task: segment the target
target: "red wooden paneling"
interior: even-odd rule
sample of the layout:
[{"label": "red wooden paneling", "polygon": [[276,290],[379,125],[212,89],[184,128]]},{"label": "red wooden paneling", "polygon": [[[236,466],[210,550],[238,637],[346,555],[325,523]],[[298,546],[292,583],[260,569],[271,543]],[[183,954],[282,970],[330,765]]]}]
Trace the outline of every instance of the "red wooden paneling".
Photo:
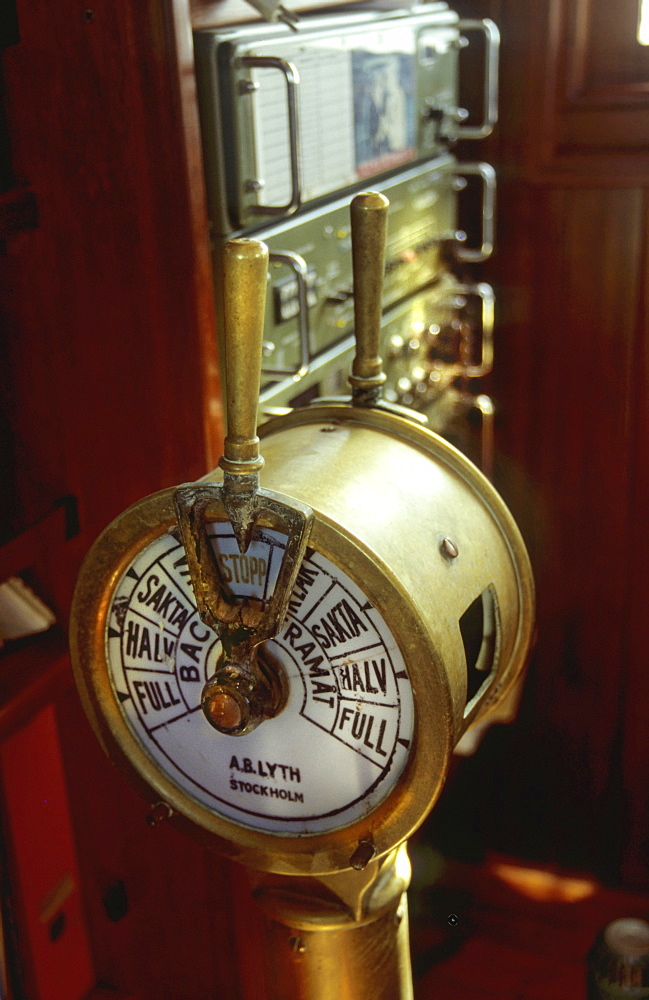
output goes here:
[{"label": "red wooden paneling", "polygon": [[633,405],[630,410],[630,437],[633,456],[629,497],[629,528],[624,556],[627,569],[624,617],[624,660],[620,684],[621,726],[620,753],[621,819],[625,849],[621,864],[623,879],[630,885],[646,885],[649,868],[649,783],[646,779],[649,761],[649,745],[646,706],[649,695],[649,678],[646,634],[649,599],[649,529],[647,523],[647,512],[649,508],[649,464],[647,460],[649,437],[649,338],[647,329],[649,310],[649,197],[645,196],[643,211],[644,240],[641,260],[642,290],[638,303],[638,335],[635,347],[633,371]]},{"label": "red wooden paneling", "polygon": [[27,969],[30,995],[42,1000],[80,1000],[95,982],[84,909],[82,888],[73,835],[54,709],[48,706],[0,745],[0,762],[12,874],[18,934],[23,943],[23,960]]},{"label": "red wooden paneling", "polygon": [[[0,274],[7,347],[7,419],[13,442],[14,480],[8,515],[16,532],[48,512],[62,494],[77,495],[87,546],[100,529],[128,503],[160,487],[202,475],[216,460],[221,429],[210,264],[187,9],[183,3],[101,5],[87,18],[76,3],[67,2],[52,20],[47,4],[24,4],[19,11],[21,42],[3,55],[3,74],[14,174],[30,183],[39,209],[39,229],[10,239]],[[77,567],[61,568],[69,590]]]},{"label": "red wooden paneling", "polygon": [[[49,515],[64,495],[77,497],[81,531],[74,539],[29,553],[30,582],[53,605],[63,626],[80,561],[103,526],[133,501],[164,486],[197,478],[213,467],[220,451],[221,417],[212,286],[188,5],[185,1],[81,5],[65,0],[55,12],[39,1],[18,4],[20,43],[2,53],[3,92],[16,190],[28,188],[37,205],[37,228],[13,227],[0,260],[0,295],[5,352],[1,369],[3,446],[2,518],[4,535],[19,534]],[[93,980],[141,1000],[166,996],[194,1000],[210,995],[235,1000],[237,972],[230,959],[229,869],[171,827],[151,830],[144,821],[150,805],[133,793],[103,754],[82,713],[60,646],[44,640],[4,654],[0,720],[12,729],[54,698],[62,724],[61,739],[69,797],[94,966]],[[28,965],[32,944],[22,941]],[[62,986],[69,974],[56,973]]]},{"label": "red wooden paneling", "polygon": [[[548,6],[546,44],[546,67],[542,83],[544,91],[544,113],[540,124],[544,139],[545,167],[569,170],[577,174],[611,175],[623,170],[647,170],[649,145],[649,48],[637,42],[638,0],[619,0],[614,4],[593,0],[553,0]],[[543,25],[543,15],[537,16],[537,26]],[[636,156],[635,164],[627,158],[630,152]]]},{"label": "red wooden paneling", "polygon": [[[643,622],[649,597],[646,518],[647,382],[647,170],[637,131],[611,155],[621,114],[637,114],[647,129],[649,110],[624,74],[639,74],[644,64],[612,62],[621,44],[635,45],[636,4],[556,0],[551,4],[476,3],[462,4],[467,13],[494,16],[502,31],[501,116],[494,139],[480,154],[495,161],[499,176],[497,252],[488,269],[498,300],[494,386],[499,406],[496,441],[499,452],[497,482],[516,515],[530,546],[538,583],[538,639],[518,721],[508,732],[491,733],[475,760],[462,765],[430,827],[441,827],[449,841],[494,844],[511,852],[594,871],[610,882],[645,888],[649,885],[647,773],[649,733],[641,712],[649,697]],[[588,142],[577,139],[574,150],[561,149],[561,131],[568,119],[590,114]]]}]

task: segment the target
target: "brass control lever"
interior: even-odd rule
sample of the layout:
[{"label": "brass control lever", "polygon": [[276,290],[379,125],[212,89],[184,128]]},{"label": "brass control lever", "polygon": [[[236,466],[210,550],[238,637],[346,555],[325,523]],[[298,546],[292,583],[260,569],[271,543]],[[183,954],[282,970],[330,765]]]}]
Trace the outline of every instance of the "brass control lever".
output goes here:
[{"label": "brass control lever", "polygon": [[269,254],[265,244],[252,240],[240,239],[231,241],[224,247],[223,264],[225,382],[227,427],[223,455],[218,463],[224,474],[224,503],[241,552],[245,553],[249,546],[255,519],[255,496],[259,487],[259,473],[264,463],[259,450],[259,439],[256,432],[257,416],[257,402],[259,397],[266,284]]},{"label": "brass control lever", "polygon": [[387,198],[378,192],[368,192],[355,196],[351,205],[352,246],[356,351],[349,380],[352,387],[352,404],[356,406],[375,406],[381,398],[382,387],[386,380],[379,351],[381,328],[383,277],[384,277],[388,211],[389,205]]},{"label": "brass control lever", "polygon": [[[285,683],[267,658],[261,666],[257,654],[260,643],[275,636],[281,628],[314,519],[310,507],[259,487],[259,473],[264,464],[255,425],[260,383],[268,251],[264,244],[250,239],[231,240],[224,249],[223,263],[227,429],[220,466],[223,472],[223,483],[188,484],[175,490],[175,506],[200,619],[218,634],[222,647],[214,674],[205,682],[201,701],[204,714],[215,729],[228,735],[245,736],[264,720],[275,717],[283,706]],[[248,551],[255,527],[260,523],[286,534],[286,546],[277,581],[267,603],[233,597],[226,583],[206,529],[206,520],[220,506],[224,507],[242,555]]]},{"label": "brass control lever", "polygon": [[[350,206],[356,353],[352,363],[352,371],[348,380],[352,388],[351,403],[354,407],[379,408],[423,425],[427,424],[427,418],[424,414],[382,399],[382,389],[387,377],[382,369],[382,359],[380,355],[380,343],[382,330],[383,286],[385,266],[389,201],[382,193],[370,191],[355,195]],[[332,404],[350,405],[349,397],[321,397],[311,401],[313,406]]]}]

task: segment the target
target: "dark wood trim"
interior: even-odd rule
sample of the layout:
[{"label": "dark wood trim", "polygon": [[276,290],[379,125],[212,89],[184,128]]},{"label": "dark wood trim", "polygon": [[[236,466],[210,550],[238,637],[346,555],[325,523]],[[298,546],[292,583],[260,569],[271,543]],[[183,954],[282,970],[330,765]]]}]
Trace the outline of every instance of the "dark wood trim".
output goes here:
[{"label": "dark wood trim", "polygon": [[[593,159],[588,168],[592,172],[599,160],[603,160],[597,171],[603,176],[616,170],[627,159],[628,165],[622,168],[625,174],[642,169],[630,165],[636,156],[645,158],[649,147],[649,50],[644,54],[629,27],[629,9],[634,0],[620,0],[621,6],[603,3],[599,0],[551,0],[546,37],[547,63],[545,73],[540,164],[561,170],[562,161]],[[627,77],[619,78],[622,55]],[[617,62],[609,64],[609,58],[617,57]]]},{"label": "dark wood trim", "polygon": [[21,232],[36,229],[39,223],[39,215],[37,201],[34,191],[27,187],[10,190],[0,194],[0,240],[5,240]]}]

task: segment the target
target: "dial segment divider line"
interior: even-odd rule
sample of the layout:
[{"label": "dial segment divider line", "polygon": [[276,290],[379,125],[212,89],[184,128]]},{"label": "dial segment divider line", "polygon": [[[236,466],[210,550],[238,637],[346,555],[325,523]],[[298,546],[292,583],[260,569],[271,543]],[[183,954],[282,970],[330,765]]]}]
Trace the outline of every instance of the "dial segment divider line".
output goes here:
[{"label": "dial segment divider line", "polygon": [[[147,624],[151,625],[154,630],[158,631],[160,628],[160,621],[154,621],[142,612],[136,609],[129,603],[127,606],[127,610],[134,616],[136,616],[144,620]],[[162,625],[162,631],[166,633],[171,637],[175,639],[179,638],[180,632],[173,632],[170,627],[169,629],[168,624]],[[122,625],[121,633],[122,637],[125,630]],[[191,609],[187,608],[185,610],[189,611]]]},{"label": "dial segment divider line", "polygon": [[193,707],[187,707],[186,711],[172,718],[157,724],[146,731],[151,734],[161,729],[172,725],[176,722],[197,712],[201,707],[200,703]]},{"label": "dial segment divider line", "polygon": [[[298,713],[305,721],[331,736],[348,749],[362,757],[375,767],[381,768],[381,764],[369,757],[360,749],[352,745],[343,738],[337,735],[335,731],[340,715],[341,702],[361,702],[365,705],[376,705],[382,708],[397,709],[399,715],[397,727],[397,734],[400,728],[401,714],[399,701],[391,704],[370,702],[365,701],[355,696],[347,697],[341,693],[337,677],[332,671],[337,690],[335,713],[331,728],[328,728],[306,714],[305,710],[308,702],[308,692],[305,677],[297,659],[289,648],[282,646],[283,651],[292,659],[297,671],[303,682],[304,692],[303,700]],[[390,769],[395,750],[393,746],[387,763],[380,773],[384,773],[385,768]]]},{"label": "dial segment divider line", "polygon": [[330,577],[331,581],[332,581],[325,591],[312,606],[304,618],[299,620],[301,624],[304,624],[311,615],[337,585],[340,586],[339,582]]},{"label": "dial segment divider line", "polygon": [[171,556],[174,550],[172,549],[158,559],[158,563],[165,574],[177,590],[184,596],[186,600],[190,600],[193,605],[194,601],[194,596],[191,590],[191,583],[189,586],[189,593],[185,593],[184,589],[182,589],[182,585],[178,583],[178,580],[173,577],[162,561],[162,558],[166,558],[167,556]]},{"label": "dial segment divider line", "polygon": [[[136,588],[154,567],[158,566],[170,580],[174,587],[185,600],[189,599],[179,587],[178,583],[168,572],[162,561],[166,557],[172,555],[175,550],[182,549],[182,545],[178,543],[172,534],[161,535],[157,540],[159,544],[167,537],[174,540],[174,545],[159,554],[149,562],[139,576],[132,571],[132,566],[122,576],[122,584],[127,576],[134,581],[133,586],[128,590],[128,594],[118,594],[119,582],[111,608],[111,613],[116,613],[115,605],[120,599],[133,614],[139,615],[146,620],[155,628],[159,628],[159,622],[154,622],[132,606],[133,595]],[[163,624],[163,630],[176,637],[181,633],[174,633]],[[123,626],[121,622],[119,627],[123,632]],[[187,607],[183,604],[184,610],[189,611]],[[193,605],[193,598],[189,601]],[[140,555],[144,555],[143,551]]]}]

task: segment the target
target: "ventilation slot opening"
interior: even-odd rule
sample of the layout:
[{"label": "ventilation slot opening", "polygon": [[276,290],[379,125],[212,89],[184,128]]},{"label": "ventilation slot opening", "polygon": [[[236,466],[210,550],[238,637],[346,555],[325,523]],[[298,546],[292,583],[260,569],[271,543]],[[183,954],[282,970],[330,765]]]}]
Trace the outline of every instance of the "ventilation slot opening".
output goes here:
[{"label": "ventilation slot opening", "polygon": [[496,671],[499,640],[499,620],[497,600],[494,588],[490,585],[468,607],[459,620],[459,624],[464,647],[467,669],[467,703],[464,714],[465,718],[473,708],[475,703],[484,693]]}]

